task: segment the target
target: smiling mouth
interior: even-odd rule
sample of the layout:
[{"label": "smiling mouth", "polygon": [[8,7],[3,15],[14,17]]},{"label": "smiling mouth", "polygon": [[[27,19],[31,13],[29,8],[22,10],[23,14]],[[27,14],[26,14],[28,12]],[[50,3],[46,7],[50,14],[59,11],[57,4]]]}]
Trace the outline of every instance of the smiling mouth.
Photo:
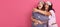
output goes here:
[{"label": "smiling mouth", "polygon": [[40,5],[39,7],[41,7]]}]

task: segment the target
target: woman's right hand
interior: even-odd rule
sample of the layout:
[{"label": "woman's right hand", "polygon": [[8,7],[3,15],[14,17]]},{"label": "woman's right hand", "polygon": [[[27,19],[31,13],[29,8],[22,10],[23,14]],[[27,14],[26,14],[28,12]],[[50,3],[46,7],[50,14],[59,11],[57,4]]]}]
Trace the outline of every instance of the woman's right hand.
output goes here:
[{"label": "woman's right hand", "polygon": [[38,21],[39,24],[43,24],[43,22],[39,20]]},{"label": "woman's right hand", "polygon": [[35,18],[35,24],[39,24],[37,23],[41,24],[45,23],[39,20],[36,20]]}]

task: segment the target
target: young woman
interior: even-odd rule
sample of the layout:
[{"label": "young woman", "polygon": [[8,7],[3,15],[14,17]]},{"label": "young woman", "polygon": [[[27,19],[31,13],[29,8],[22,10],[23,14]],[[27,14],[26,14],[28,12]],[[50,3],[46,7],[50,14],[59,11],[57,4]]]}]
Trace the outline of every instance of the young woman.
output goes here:
[{"label": "young woman", "polygon": [[[48,16],[46,15],[40,14],[42,13],[37,12],[34,10],[33,11],[32,16],[31,20],[32,18],[32,27],[47,27]],[[45,11],[44,4],[44,2],[39,2],[38,7],[33,9],[36,9],[40,10]]]},{"label": "young woman", "polygon": [[50,15],[49,16],[49,20],[50,18],[48,25],[49,23],[49,27],[58,27],[56,22],[56,18],[54,9],[52,7],[52,3],[48,1],[47,0],[45,7],[50,9],[46,9],[52,14]]},{"label": "young woman", "polygon": [[55,12],[53,8],[52,7],[52,3],[48,1],[47,1],[45,5],[45,11],[43,11],[35,9],[35,11],[41,13],[45,15],[48,15],[49,16],[48,27],[58,27],[56,21]]}]

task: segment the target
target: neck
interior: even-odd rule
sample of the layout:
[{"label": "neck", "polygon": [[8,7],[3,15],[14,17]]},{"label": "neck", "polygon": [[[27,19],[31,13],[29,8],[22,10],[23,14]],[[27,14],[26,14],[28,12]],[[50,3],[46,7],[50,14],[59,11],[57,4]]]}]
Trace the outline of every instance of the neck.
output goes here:
[{"label": "neck", "polygon": [[48,8],[45,8],[45,11],[48,11]]}]

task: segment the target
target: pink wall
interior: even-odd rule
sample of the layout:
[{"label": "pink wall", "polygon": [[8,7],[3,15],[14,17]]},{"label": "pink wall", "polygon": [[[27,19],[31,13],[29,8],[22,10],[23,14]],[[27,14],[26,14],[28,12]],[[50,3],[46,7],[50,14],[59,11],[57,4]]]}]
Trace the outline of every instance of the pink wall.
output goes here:
[{"label": "pink wall", "polygon": [[[32,10],[32,9],[36,4],[37,6],[37,4],[39,0],[0,0],[0,27],[31,27],[31,22],[30,18]],[[60,18],[59,20],[60,16],[58,15],[60,15],[59,11],[60,7],[59,9],[60,3],[59,4],[60,0],[51,0],[49,1],[53,2],[54,6],[53,6],[56,11],[57,22],[59,26],[60,27],[60,20],[59,22]]]}]

